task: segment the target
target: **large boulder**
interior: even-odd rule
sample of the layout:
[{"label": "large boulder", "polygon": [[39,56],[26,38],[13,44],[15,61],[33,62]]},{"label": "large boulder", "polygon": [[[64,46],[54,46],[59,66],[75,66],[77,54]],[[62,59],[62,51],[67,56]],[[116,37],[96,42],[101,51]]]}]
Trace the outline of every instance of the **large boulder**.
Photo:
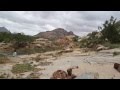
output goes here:
[{"label": "large boulder", "polygon": [[97,45],[96,51],[97,50],[98,51],[102,50],[106,50],[110,48],[108,47],[106,47],[102,45]]}]

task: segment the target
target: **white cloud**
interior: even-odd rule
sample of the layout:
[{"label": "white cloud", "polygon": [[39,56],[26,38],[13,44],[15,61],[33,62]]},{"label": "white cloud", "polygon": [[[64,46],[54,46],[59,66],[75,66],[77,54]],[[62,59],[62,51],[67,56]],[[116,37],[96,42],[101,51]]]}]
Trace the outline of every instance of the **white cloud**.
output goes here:
[{"label": "white cloud", "polygon": [[45,26],[46,30],[54,30],[56,28],[51,25],[47,24],[46,24]]},{"label": "white cloud", "polygon": [[102,25],[103,24],[105,20],[110,18],[110,16],[113,16],[119,19],[120,19],[120,12],[118,11],[0,11],[0,26],[4,26],[10,30],[12,32],[24,32],[25,34],[34,35],[38,33],[43,31],[52,30],[56,28],[63,28],[69,31],[73,31],[75,34],[80,35],[86,35],[86,34],[95,30],[97,30],[98,26]]}]

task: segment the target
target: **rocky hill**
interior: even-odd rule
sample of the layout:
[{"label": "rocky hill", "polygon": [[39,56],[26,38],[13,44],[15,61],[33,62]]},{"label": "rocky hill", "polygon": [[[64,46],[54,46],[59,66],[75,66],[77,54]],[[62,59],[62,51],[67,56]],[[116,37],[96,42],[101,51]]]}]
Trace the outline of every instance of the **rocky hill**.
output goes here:
[{"label": "rocky hill", "polygon": [[0,27],[0,32],[6,32],[10,33],[10,32],[7,28],[3,27]]},{"label": "rocky hill", "polygon": [[75,37],[75,35],[72,31],[68,32],[65,30],[61,28],[58,28],[51,31],[41,32],[38,34],[34,36],[41,38],[50,39],[50,40],[62,38],[62,37],[67,36],[74,35]]}]

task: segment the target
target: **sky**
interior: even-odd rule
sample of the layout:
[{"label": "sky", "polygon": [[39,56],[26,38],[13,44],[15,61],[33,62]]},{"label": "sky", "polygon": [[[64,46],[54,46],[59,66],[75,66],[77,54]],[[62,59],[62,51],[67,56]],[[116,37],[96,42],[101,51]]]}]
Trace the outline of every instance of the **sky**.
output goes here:
[{"label": "sky", "polygon": [[104,22],[104,21],[108,19],[112,16],[113,16],[119,20],[120,18],[120,11],[0,11],[0,27],[5,27],[13,33],[13,32],[20,33],[22,32],[26,34],[27,35],[35,35],[41,32],[48,31],[50,31],[56,28],[62,28],[68,31],[73,31],[74,34],[81,36],[83,36],[93,31],[94,31],[98,30],[98,26],[101,26]]}]

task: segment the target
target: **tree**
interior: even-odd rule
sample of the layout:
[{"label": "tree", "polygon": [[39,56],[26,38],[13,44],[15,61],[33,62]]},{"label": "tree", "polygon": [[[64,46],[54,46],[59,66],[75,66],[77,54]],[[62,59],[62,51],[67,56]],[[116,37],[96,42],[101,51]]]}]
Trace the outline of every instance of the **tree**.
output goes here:
[{"label": "tree", "polygon": [[110,41],[112,43],[116,43],[120,42],[120,36],[119,31],[120,33],[120,27],[117,27],[120,25],[116,25],[119,23],[115,21],[118,20],[113,18],[115,17],[111,16],[110,20],[106,20],[104,24],[103,25],[103,29],[101,31],[102,35],[103,33],[103,37],[104,39],[108,39],[108,41]]},{"label": "tree", "polygon": [[76,37],[73,37],[73,41],[76,42],[78,42],[79,37],[78,36],[74,36]]}]

